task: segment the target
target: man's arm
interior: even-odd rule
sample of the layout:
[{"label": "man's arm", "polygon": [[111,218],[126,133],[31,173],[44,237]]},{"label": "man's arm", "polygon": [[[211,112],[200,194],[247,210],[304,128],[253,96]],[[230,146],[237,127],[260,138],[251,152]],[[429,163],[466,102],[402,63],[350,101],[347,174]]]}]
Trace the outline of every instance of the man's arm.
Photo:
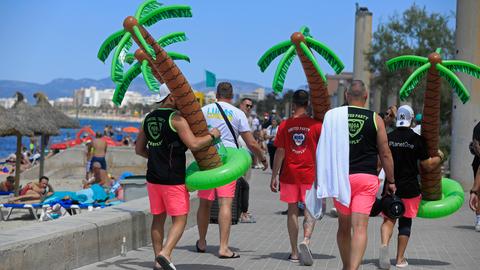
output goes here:
[{"label": "man's arm", "polygon": [[135,152],[136,154],[145,158],[148,158],[148,154],[147,141],[143,128],[140,128],[139,131],[136,142],[135,147]]},{"label": "man's arm", "polygon": [[278,191],[278,179],[277,177],[284,160],[285,156],[285,149],[283,148],[277,148],[275,154],[274,158],[274,162],[272,170],[272,174],[270,187],[273,193]]},{"label": "man's arm", "polygon": [[377,145],[379,153],[379,157],[381,161],[386,177],[387,182],[388,180],[388,190],[390,193],[394,193],[396,189],[394,179],[393,160],[392,155],[390,149],[388,145],[388,138],[386,132],[384,123],[382,119],[377,115],[375,115],[377,124]]},{"label": "man's arm", "polygon": [[477,170],[476,176],[474,180],[473,186],[470,192],[469,204],[470,208],[474,211],[478,211],[480,206],[479,204],[480,196],[480,165]]},{"label": "man's arm", "polygon": [[439,156],[434,156],[436,157],[431,157],[425,160],[420,161],[420,164],[423,171],[428,172],[429,172],[435,169],[441,165],[442,163],[442,158]]},{"label": "man's arm", "polygon": [[189,126],[187,121],[182,117],[176,114],[172,117],[172,124],[177,131],[180,138],[187,147],[193,151],[199,150],[211,144],[213,140],[212,135],[216,139],[220,137],[220,132],[216,129],[212,129],[209,135],[197,137],[194,135]]},{"label": "man's arm", "polygon": [[243,139],[245,142],[249,150],[254,153],[254,154],[262,163],[264,167],[263,170],[267,170],[268,164],[266,157],[264,155],[262,150],[259,145],[254,138],[251,132],[249,131],[245,131],[247,132],[241,132],[240,134]]}]

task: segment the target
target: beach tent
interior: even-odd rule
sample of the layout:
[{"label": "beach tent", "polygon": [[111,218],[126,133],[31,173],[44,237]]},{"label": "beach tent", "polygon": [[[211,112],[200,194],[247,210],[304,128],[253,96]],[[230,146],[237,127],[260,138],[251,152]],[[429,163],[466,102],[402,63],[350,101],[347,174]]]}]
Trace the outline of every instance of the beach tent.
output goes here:
[{"label": "beach tent", "polygon": [[[57,128],[80,128],[80,125],[78,121],[65,115],[63,112],[55,108],[50,104],[46,95],[42,92],[38,92],[33,95],[37,102],[35,106],[40,112],[41,117],[47,121],[53,122]],[[47,141],[45,137],[48,134],[42,134],[41,137],[40,167],[39,170],[39,177],[44,174],[44,155]]]}]

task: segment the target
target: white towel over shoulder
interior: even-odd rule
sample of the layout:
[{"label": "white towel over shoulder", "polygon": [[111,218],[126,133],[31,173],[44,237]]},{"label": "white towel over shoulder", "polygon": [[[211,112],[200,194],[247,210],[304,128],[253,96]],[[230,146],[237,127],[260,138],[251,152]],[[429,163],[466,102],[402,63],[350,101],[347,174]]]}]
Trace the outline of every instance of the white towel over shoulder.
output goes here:
[{"label": "white towel over shoulder", "polygon": [[348,107],[344,106],[329,110],[326,114],[323,122],[321,135],[317,146],[316,157],[316,180],[313,185],[311,190],[307,193],[306,204],[309,211],[317,218],[321,216],[322,206],[322,198],[332,197],[337,199],[340,203],[346,206],[350,205],[351,195],[349,177],[349,139],[348,116]]}]

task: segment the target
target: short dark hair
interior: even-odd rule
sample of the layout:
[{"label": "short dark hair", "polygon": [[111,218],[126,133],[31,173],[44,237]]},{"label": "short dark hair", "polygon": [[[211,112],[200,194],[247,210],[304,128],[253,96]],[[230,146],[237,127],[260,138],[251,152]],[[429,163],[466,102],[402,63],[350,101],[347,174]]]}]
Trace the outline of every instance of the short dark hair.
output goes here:
[{"label": "short dark hair", "polygon": [[240,103],[242,103],[247,100],[253,103],[253,100],[251,98],[245,97],[241,99]]},{"label": "short dark hair", "polygon": [[97,137],[95,138],[101,138],[103,135],[101,132],[97,131],[95,136]]},{"label": "short dark hair", "polygon": [[217,87],[217,94],[216,92],[217,98],[233,99],[233,88],[231,83],[227,82],[220,82]]},{"label": "short dark hair", "polygon": [[351,84],[349,89],[347,91],[347,95],[354,99],[355,100],[363,99],[366,92],[366,88],[364,82],[361,80],[353,80]]},{"label": "short dark hair", "polygon": [[46,176],[42,176],[39,178],[39,182],[40,182],[44,179],[48,181],[49,181],[49,178]]},{"label": "short dark hair", "polygon": [[307,91],[302,89],[299,89],[294,92],[292,99],[293,104],[298,105],[296,106],[307,107],[308,105],[309,99],[309,95]]},{"label": "short dark hair", "polygon": [[15,177],[13,176],[7,176],[6,181],[11,183],[15,182]]}]

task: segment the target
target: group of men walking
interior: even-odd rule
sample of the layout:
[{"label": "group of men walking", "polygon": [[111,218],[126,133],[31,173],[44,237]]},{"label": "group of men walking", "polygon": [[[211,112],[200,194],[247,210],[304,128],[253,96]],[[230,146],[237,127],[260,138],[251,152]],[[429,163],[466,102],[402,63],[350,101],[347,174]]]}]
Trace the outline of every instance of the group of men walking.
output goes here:
[{"label": "group of men walking", "polygon": [[[366,249],[368,219],[380,185],[378,178],[378,160],[386,173],[385,194],[396,194],[404,201],[407,211],[399,221],[399,240],[397,258],[397,268],[408,265],[404,253],[410,234],[412,220],[416,215],[421,198],[417,177],[418,173],[417,160],[423,169],[428,170],[441,165],[442,157],[428,157],[422,138],[410,129],[413,115],[411,108],[402,106],[397,113],[397,129],[388,136],[382,119],[374,112],[364,108],[368,93],[362,81],[354,80],[346,93],[347,106],[329,111],[323,123],[308,116],[309,94],[304,90],[297,90],[292,97],[293,116],[280,123],[273,144],[276,149],[273,160],[270,186],[271,192],[280,192],[280,200],[288,204],[287,228],[291,247],[289,261],[306,265],[313,265],[313,259],[310,249],[310,239],[319,216],[314,207],[307,202],[309,211],[305,211],[303,223],[303,240],[298,244],[298,203],[305,203],[307,194],[316,201],[321,201],[322,197],[334,197],[334,203],[339,215],[338,220],[337,242],[344,269],[358,269]],[[223,82],[217,86],[217,101],[202,108],[208,125],[212,128],[209,135],[198,137],[194,136],[185,119],[175,111],[175,98],[166,93],[161,97],[160,108],[148,114],[145,118],[136,143],[136,153],[148,159],[147,179],[151,210],[154,217],[151,232],[156,261],[154,269],[176,269],[171,260],[171,253],[183,233],[189,209],[189,194],[185,186],[185,151],[201,149],[219,138],[227,147],[238,147],[238,136],[242,138],[250,152],[267,168],[268,162],[264,153],[252,135],[245,113],[232,105],[233,89],[230,83]],[[196,252],[204,253],[207,247],[206,239],[212,203],[218,197],[220,240],[218,255],[221,259],[239,258],[239,254],[231,250],[228,245],[231,220],[231,208],[236,186],[235,181],[224,186],[197,192],[200,200],[197,216],[199,238],[196,244]],[[380,266],[386,269],[390,266],[387,247],[396,221],[386,217],[381,229],[382,243],[380,254]],[[163,246],[165,219],[167,215],[172,216],[173,223]],[[333,173],[320,163],[326,158]],[[344,141],[326,146],[324,142],[339,141]],[[343,123],[344,130],[337,130],[336,126]],[[341,179],[345,179],[344,186],[339,186]]]}]

